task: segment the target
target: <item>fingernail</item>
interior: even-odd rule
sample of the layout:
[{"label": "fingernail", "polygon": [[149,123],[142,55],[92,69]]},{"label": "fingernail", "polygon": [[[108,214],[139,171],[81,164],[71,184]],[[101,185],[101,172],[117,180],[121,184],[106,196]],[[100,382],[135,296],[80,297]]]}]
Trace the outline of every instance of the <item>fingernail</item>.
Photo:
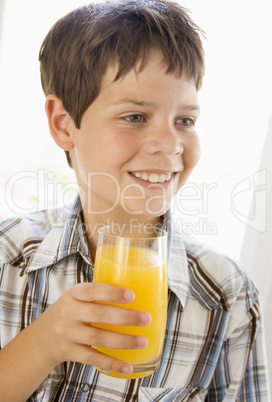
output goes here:
[{"label": "fingernail", "polygon": [[148,343],[148,341],[146,337],[142,336],[138,336],[137,339],[137,344],[139,348],[143,348],[147,347]]},{"label": "fingernail", "polygon": [[126,290],[123,295],[124,299],[130,302],[132,302],[134,300],[135,296],[135,294],[130,290]]},{"label": "fingernail", "polygon": [[142,325],[146,325],[150,323],[151,322],[151,318],[150,314],[146,313],[142,313],[141,319],[141,323]]},{"label": "fingernail", "polygon": [[126,375],[127,375],[131,374],[133,370],[132,371],[132,367],[126,366],[125,365],[122,369],[122,373]]}]

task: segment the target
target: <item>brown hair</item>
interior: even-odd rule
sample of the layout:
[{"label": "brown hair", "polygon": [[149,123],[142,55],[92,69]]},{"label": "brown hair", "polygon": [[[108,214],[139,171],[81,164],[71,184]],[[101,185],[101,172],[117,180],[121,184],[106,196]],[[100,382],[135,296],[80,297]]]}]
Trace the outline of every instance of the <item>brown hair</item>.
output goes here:
[{"label": "brown hair", "polygon": [[[163,53],[168,73],[178,70],[180,74],[185,73],[189,79],[193,79],[197,89],[201,87],[204,71],[204,53],[200,37],[201,31],[188,15],[188,11],[176,3],[165,0],[111,0],[80,7],[65,16],[55,23],[43,41],[39,55],[42,87],[46,96],[53,93],[60,98],[64,107],[73,119],[77,128],[79,128],[83,114],[98,95],[102,79],[110,63],[117,62],[119,67],[115,80],[123,76],[141,60],[140,70],[144,67],[147,60],[150,48],[156,46],[160,48]],[[72,166],[68,151],[66,153],[68,164]]]}]

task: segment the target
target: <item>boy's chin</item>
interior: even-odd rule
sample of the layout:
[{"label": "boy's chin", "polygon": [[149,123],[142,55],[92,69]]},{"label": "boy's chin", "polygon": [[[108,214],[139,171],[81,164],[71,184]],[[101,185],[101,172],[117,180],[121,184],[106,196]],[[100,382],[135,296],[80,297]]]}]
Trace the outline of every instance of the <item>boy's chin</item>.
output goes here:
[{"label": "boy's chin", "polygon": [[132,208],[128,209],[128,208],[123,209],[124,214],[128,215],[133,219],[137,219],[140,221],[144,220],[146,221],[150,220],[154,221],[157,217],[159,219],[160,217],[166,213],[170,206],[169,202],[167,205],[160,203],[154,203],[149,205],[145,205],[142,209],[138,208]]}]

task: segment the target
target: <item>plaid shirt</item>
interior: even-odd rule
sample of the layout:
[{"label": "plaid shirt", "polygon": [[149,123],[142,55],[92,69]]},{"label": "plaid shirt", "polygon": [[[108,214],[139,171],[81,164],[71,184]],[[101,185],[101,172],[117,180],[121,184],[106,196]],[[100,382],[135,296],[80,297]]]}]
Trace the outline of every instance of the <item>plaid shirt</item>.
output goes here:
[{"label": "plaid shirt", "polygon": [[[245,272],[238,264],[179,233],[177,226],[168,213],[163,220],[169,234],[169,285],[168,318],[163,353],[159,369],[151,376],[134,380],[118,379],[104,375],[91,366],[73,362],[66,362],[56,367],[31,397],[29,401],[85,401],[122,402],[129,401],[148,402],[155,401],[269,401],[266,362],[259,304],[257,291]],[[78,197],[72,207],[44,212],[38,212],[27,217],[8,220],[0,224],[0,345],[1,349],[25,327],[30,324],[67,289],[80,282],[92,281],[93,268],[81,219],[80,202]]]}]

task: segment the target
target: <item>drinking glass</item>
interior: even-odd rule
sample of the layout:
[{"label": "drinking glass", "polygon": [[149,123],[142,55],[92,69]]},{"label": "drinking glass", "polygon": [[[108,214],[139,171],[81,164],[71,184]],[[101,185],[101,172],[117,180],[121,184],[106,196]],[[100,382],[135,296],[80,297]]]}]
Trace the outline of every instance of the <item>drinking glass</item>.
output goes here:
[{"label": "drinking glass", "polygon": [[105,324],[91,324],[96,327],[126,334],[143,335],[148,339],[148,346],[142,350],[113,349],[101,347],[94,348],[106,354],[130,363],[133,367],[133,373],[127,376],[99,369],[102,373],[119,378],[138,378],[150,375],[159,367],[165,333],[167,310],[168,286],[167,257],[167,232],[161,229],[155,228],[137,231],[142,236],[130,237],[120,236],[115,226],[105,226],[99,230],[98,243],[95,261],[93,281],[103,283],[125,287],[130,289],[136,294],[133,303],[123,304],[114,304],[124,308],[140,310],[148,312],[152,318],[151,323],[145,327],[128,326],[124,327]]}]

